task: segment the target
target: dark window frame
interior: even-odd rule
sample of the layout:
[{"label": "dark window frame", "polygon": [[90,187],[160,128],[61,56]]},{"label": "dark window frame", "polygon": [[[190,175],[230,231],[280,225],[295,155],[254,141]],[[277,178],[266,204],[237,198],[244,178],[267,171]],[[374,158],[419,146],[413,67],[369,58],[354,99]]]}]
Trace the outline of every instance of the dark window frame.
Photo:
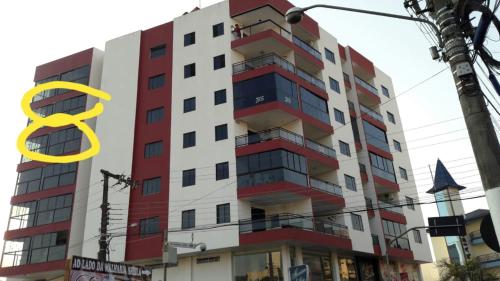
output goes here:
[{"label": "dark window frame", "polygon": [[160,217],[158,216],[154,216],[156,217],[152,217],[140,219],[139,224],[139,226],[140,238],[153,235],[156,235],[160,233]]},{"label": "dark window frame", "polygon": [[165,109],[162,105],[162,107],[159,107],[151,109],[147,111],[146,122],[148,124],[152,124],[157,123],[163,120],[165,113]]},{"label": "dark window frame", "polygon": [[223,54],[213,57],[213,70],[217,70],[220,69],[225,68],[226,65],[225,60],[225,54]]},{"label": "dark window frame", "polygon": [[222,89],[214,92],[214,105],[216,105],[223,104],[227,102],[227,93],[226,89]]},{"label": "dark window frame", "polygon": [[217,163],[215,169],[216,167],[216,181],[227,179],[229,178],[229,162],[226,161],[226,162]]},{"label": "dark window frame", "polygon": [[346,124],[345,119],[345,117],[344,112],[336,108],[334,108],[334,115],[335,121],[344,125]]},{"label": "dark window frame", "polygon": [[183,134],[183,148],[188,148],[196,146],[196,131],[190,131],[192,132],[187,132]]},{"label": "dark window frame", "polygon": [[327,48],[326,47],[324,48],[325,52],[325,58],[331,62],[335,64],[336,64],[336,62],[335,53]]},{"label": "dark window frame", "polygon": [[186,113],[191,112],[196,110],[196,97],[190,97],[192,98],[187,98],[183,100],[183,113]]},{"label": "dark window frame", "polygon": [[346,188],[353,191],[357,191],[357,189],[355,177],[345,174],[344,175],[344,179]]},{"label": "dark window frame", "polygon": [[196,169],[189,169],[187,170],[183,170],[182,173],[182,187],[185,187],[192,186],[196,185]]},{"label": "dark window frame", "polygon": [[184,79],[187,79],[191,77],[195,77],[196,75],[196,63],[189,63],[191,64],[184,65]]},{"label": "dark window frame", "polygon": [[184,34],[184,47],[185,47],[196,44],[196,34],[194,31],[189,33]]},{"label": "dark window frame", "polygon": [[142,185],[142,195],[145,196],[161,193],[161,177],[154,177],[152,178],[144,179]]},{"label": "dark window frame", "polygon": [[226,204],[222,204],[216,205],[216,223],[219,224],[230,223],[231,218],[230,213],[230,203],[224,203]]},{"label": "dark window frame", "polygon": [[340,140],[339,141],[339,150],[341,154],[351,157],[350,147],[349,144]]},{"label": "dark window frame", "polygon": [[150,59],[153,59],[161,57],[165,55],[166,53],[166,44],[161,44],[150,48]]},{"label": "dark window frame", "polygon": [[163,146],[163,141],[161,140],[157,141],[151,142],[150,143],[146,143],[144,146],[144,158],[147,159],[148,159],[160,156],[163,154],[164,147]]},{"label": "dark window frame", "polygon": [[212,26],[213,35],[213,39],[214,38],[224,35],[225,30],[224,29],[224,22],[223,22],[216,24]]},{"label": "dark window frame", "polygon": [[181,218],[181,229],[190,229],[195,228],[196,224],[196,216],[195,209],[189,209],[191,210],[186,210],[182,211]]},{"label": "dark window frame", "polygon": [[341,92],[340,88],[340,84],[339,81],[331,77],[329,77],[329,83],[330,89],[340,94]]},{"label": "dark window frame", "polygon": [[351,213],[351,219],[353,230],[362,231],[364,231],[364,228],[362,216],[357,214]]},{"label": "dark window frame", "polygon": [[223,124],[215,126],[215,141],[219,141],[228,139],[228,125],[226,124]]},{"label": "dark window frame", "polygon": [[387,115],[388,121],[394,124],[396,124],[395,117],[396,116],[392,113],[388,111],[387,110]]}]

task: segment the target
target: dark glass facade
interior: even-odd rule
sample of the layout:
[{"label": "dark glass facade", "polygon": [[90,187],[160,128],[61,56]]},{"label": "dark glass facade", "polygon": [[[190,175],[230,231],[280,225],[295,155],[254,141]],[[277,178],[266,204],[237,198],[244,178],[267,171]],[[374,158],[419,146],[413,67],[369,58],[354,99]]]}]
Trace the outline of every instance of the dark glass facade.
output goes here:
[{"label": "dark glass facade", "polygon": [[301,103],[303,112],[325,123],[330,124],[330,120],[328,110],[328,106],[326,101],[307,90],[301,87],[300,90]]},{"label": "dark glass facade", "polygon": [[363,121],[363,126],[366,138],[367,143],[372,145],[385,151],[390,152],[390,150],[385,131],[384,131],[364,120]]},{"label": "dark glass facade", "polygon": [[370,152],[369,154],[370,158],[370,162],[372,167],[372,171],[374,175],[388,180],[393,182],[396,183],[396,179],[393,165],[393,161],[391,160]]}]

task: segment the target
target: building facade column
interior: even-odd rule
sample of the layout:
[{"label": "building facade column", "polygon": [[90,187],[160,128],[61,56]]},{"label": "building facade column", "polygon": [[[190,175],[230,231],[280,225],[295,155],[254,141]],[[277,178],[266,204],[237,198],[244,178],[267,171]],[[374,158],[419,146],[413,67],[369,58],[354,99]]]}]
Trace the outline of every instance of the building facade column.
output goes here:
[{"label": "building facade column", "polygon": [[281,248],[282,269],[283,277],[283,281],[290,281],[290,278],[289,269],[291,266],[290,248],[289,245],[282,245]]},{"label": "building facade column", "polygon": [[300,246],[296,246],[295,249],[295,259],[296,265],[301,265],[303,264],[303,260],[302,249]]},{"label": "building facade column", "polygon": [[334,281],[340,281],[340,271],[339,266],[338,257],[337,253],[333,252],[330,253],[331,260],[332,276]]}]

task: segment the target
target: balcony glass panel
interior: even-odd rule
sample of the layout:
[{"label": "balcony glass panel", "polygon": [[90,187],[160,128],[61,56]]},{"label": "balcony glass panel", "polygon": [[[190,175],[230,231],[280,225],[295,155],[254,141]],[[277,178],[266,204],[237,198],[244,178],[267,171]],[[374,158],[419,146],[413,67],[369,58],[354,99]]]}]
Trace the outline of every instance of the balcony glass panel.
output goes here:
[{"label": "balcony glass panel", "polygon": [[319,79],[304,71],[298,68],[296,68],[296,74],[303,79],[313,85],[323,90],[326,90],[325,82],[323,80]]},{"label": "balcony glass panel", "polygon": [[366,138],[367,143],[370,144],[387,152],[390,152],[390,148],[388,143],[387,140],[386,134],[384,131],[364,120],[363,121],[363,126]]},{"label": "balcony glass panel", "polygon": [[278,169],[270,170],[238,176],[238,187],[247,187],[273,183],[280,182],[284,181],[294,183],[302,186],[307,187],[307,176],[303,174],[290,170],[282,168]]},{"label": "balcony glass panel", "polygon": [[317,189],[333,194],[337,195],[342,197],[342,190],[341,186],[338,185],[333,183],[328,182],[313,178],[310,178],[310,186]]},{"label": "balcony glass panel", "polygon": [[362,112],[379,121],[383,123],[384,123],[384,119],[382,115],[379,113],[361,104],[360,103],[360,108],[361,112]]},{"label": "balcony glass panel", "polygon": [[383,209],[387,211],[393,212],[399,214],[404,215],[403,208],[400,206],[395,205],[391,203],[385,202],[379,200],[378,202],[379,208]]},{"label": "balcony glass panel", "polygon": [[236,147],[244,146],[268,141],[278,139],[285,140],[292,143],[302,146],[304,145],[303,137],[297,134],[287,130],[279,128],[272,129],[246,135],[236,137],[235,141]]},{"label": "balcony glass panel", "polygon": [[372,173],[376,176],[383,178],[392,182],[397,183],[396,179],[392,160],[391,160],[370,152],[369,154],[370,158],[370,161],[372,169]]},{"label": "balcony glass panel", "polygon": [[329,116],[327,102],[319,97],[315,95],[311,92],[301,87],[300,90],[301,103],[303,112],[325,123],[330,124],[330,118]]},{"label": "balcony glass panel", "polygon": [[295,36],[293,36],[293,43],[301,48],[319,60],[323,59],[322,58],[322,56],[320,52],[306,42],[302,40]]},{"label": "balcony glass panel", "polygon": [[313,141],[308,139],[306,139],[305,144],[306,142],[306,147],[320,153],[324,155],[332,158],[336,158],[336,151],[332,148],[329,147]]},{"label": "balcony glass panel", "polygon": [[235,40],[253,35],[264,31],[271,30],[282,36],[288,40],[292,40],[292,34],[281,26],[272,20],[269,19],[261,21],[251,24],[245,27],[240,29],[239,34],[237,30],[233,32],[233,40]]},{"label": "balcony glass panel", "polygon": [[354,79],[356,83],[375,95],[379,96],[378,95],[378,89],[373,86],[369,83],[365,81],[357,76],[354,76]]},{"label": "balcony glass panel", "polygon": [[296,84],[280,75],[278,74],[272,73],[252,79],[239,82],[234,84],[234,110],[246,108],[274,101],[279,101],[292,107],[293,108],[298,109],[298,94],[296,88]]},{"label": "balcony glass panel", "polygon": [[295,73],[295,66],[291,63],[286,60],[275,54],[271,53],[266,55],[250,59],[237,63],[233,64],[233,74],[237,74],[248,71],[264,67],[270,65],[277,65],[283,69],[292,73]]}]

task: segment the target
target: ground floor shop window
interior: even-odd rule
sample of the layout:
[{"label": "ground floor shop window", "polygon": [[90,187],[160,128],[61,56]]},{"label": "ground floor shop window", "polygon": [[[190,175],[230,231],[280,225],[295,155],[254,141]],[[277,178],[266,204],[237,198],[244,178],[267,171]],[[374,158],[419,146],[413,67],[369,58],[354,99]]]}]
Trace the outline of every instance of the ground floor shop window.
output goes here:
[{"label": "ground floor shop window", "polygon": [[330,258],[326,256],[313,255],[303,254],[303,260],[304,264],[308,265],[309,267],[311,277],[311,281],[333,281],[332,274]]},{"label": "ground floor shop window", "polygon": [[357,277],[356,266],[354,259],[350,258],[338,258],[339,264],[340,281],[357,281]]},{"label": "ground floor shop window", "polygon": [[283,273],[280,252],[266,252],[264,253],[260,253],[241,255],[237,255],[233,257],[234,270],[235,274],[234,281],[283,281]]}]

